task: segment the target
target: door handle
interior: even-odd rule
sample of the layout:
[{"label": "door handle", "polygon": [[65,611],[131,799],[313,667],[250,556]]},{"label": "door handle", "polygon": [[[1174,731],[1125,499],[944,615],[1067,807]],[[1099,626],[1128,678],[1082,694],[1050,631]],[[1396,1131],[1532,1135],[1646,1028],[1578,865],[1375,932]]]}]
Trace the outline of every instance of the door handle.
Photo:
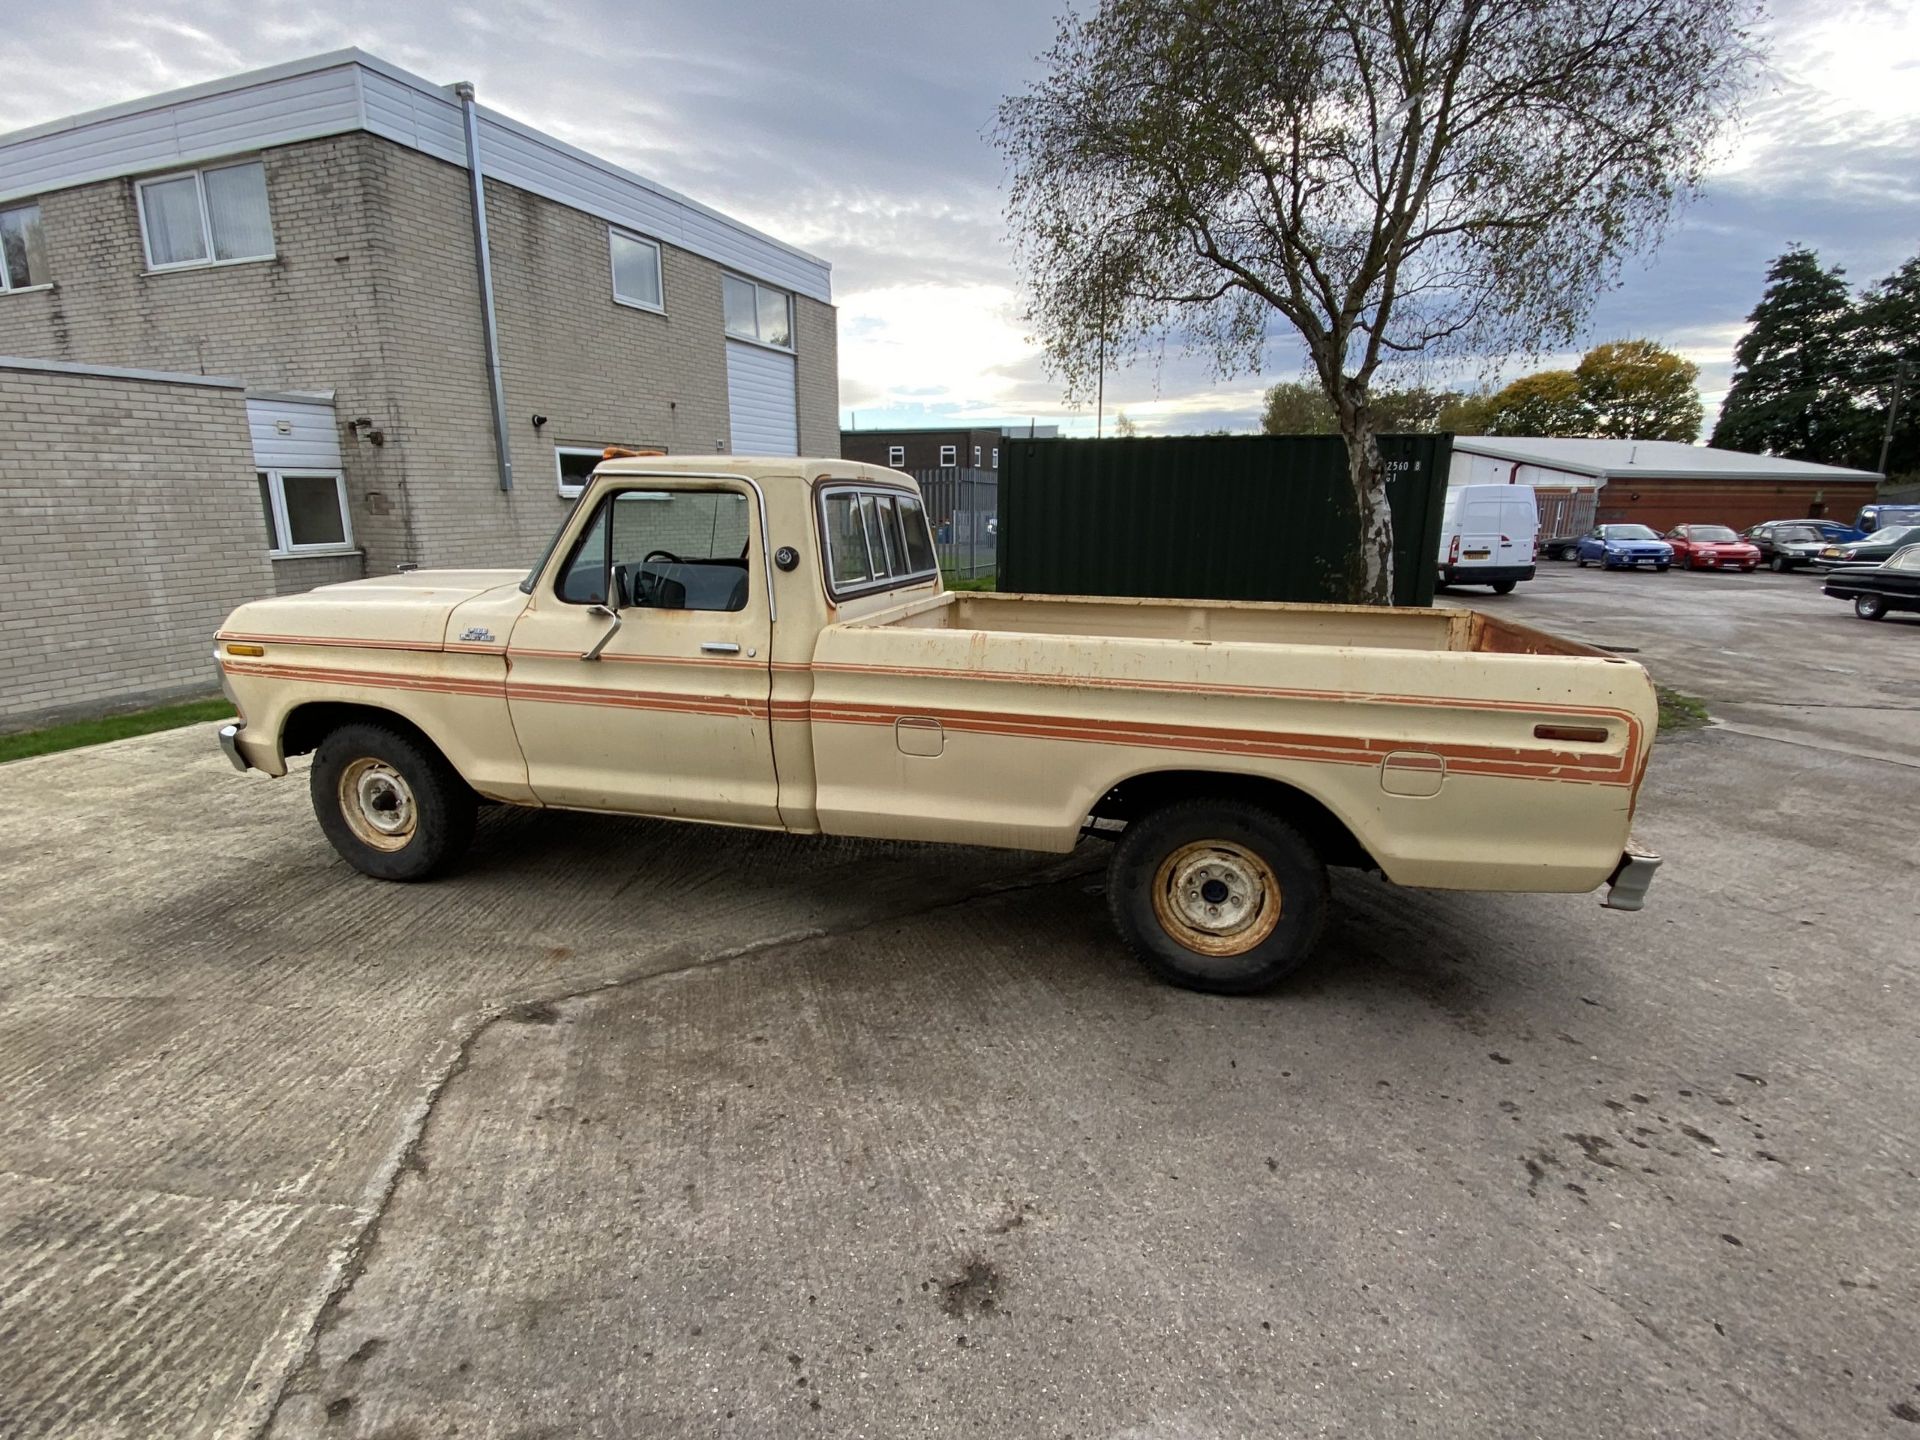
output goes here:
[{"label": "door handle", "polygon": [[734,655],[740,653],[741,647],[738,643],[710,641],[701,643],[701,649],[703,653],[722,655]]}]

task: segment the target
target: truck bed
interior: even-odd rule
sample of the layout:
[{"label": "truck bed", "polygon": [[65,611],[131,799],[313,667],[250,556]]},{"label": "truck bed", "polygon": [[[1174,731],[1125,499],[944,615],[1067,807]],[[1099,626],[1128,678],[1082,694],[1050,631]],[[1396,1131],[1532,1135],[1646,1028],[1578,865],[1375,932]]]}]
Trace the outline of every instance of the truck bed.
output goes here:
[{"label": "truck bed", "polygon": [[1327,807],[1391,880],[1446,889],[1579,890],[1602,884],[1621,857],[1657,717],[1652,686],[1640,666],[1586,646],[1460,608],[1441,610],[945,593],[824,627],[807,671],[821,824],[831,832],[925,838],[962,834],[969,842],[1067,850],[1105,794],[1142,776],[1227,773],[1284,785]]},{"label": "truck bed", "polygon": [[1257,602],[1042,596],[951,592],[875,619],[892,627],[1014,634],[1400,650],[1602,657],[1606,652],[1472,610],[1313,605]]}]

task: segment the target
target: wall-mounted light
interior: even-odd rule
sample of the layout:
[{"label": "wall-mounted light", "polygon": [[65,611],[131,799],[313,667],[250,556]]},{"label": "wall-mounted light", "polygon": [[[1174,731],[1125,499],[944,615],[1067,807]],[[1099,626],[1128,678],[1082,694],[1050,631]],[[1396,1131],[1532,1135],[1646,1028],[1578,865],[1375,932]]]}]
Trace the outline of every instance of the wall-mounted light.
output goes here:
[{"label": "wall-mounted light", "polygon": [[376,447],[384,447],[385,439],[384,432],[374,427],[374,423],[370,417],[361,416],[349,421],[347,427],[357,438],[363,438]]},{"label": "wall-mounted light", "polygon": [[543,414],[535,413],[531,417],[531,424],[536,431],[540,430],[548,421],[548,417]]}]

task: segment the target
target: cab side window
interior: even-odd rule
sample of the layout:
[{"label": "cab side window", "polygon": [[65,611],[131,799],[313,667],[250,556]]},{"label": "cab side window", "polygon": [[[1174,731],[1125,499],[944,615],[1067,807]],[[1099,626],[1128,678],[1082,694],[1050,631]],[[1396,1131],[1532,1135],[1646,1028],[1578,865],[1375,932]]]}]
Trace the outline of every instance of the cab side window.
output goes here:
[{"label": "cab side window", "polygon": [[715,611],[745,610],[750,591],[750,507],[746,496],[732,491],[623,491],[602,501],[564,568],[556,592],[563,602],[582,605],[607,603],[607,577],[612,575],[621,608]]}]

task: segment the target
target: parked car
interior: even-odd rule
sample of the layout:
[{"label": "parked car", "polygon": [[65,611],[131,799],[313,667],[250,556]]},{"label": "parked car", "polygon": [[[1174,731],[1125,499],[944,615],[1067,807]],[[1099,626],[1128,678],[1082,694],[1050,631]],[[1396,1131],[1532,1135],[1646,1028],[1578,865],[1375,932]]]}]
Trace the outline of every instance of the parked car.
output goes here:
[{"label": "parked car", "polygon": [[1597,526],[1580,540],[1575,552],[1575,560],[1582,568],[1597,561],[1606,569],[1637,568],[1645,563],[1661,573],[1669,569],[1674,554],[1673,547],[1645,525],[1629,523],[1614,523]]},{"label": "parked car", "polygon": [[1827,595],[1852,601],[1856,615],[1865,620],[1881,620],[1892,610],[1920,611],[1920,544],[1910,544],[1903,547],[1882,565],[1841,569],[1830,574],[1823,588]]},{"label": "parked car", "polygon": [[1857,515],[1855,523],[1863,533],[1873,534],[1892,527],[1920,524],[1920,504],[1871,504],[1862,507]]},{"label": "parked car", "polygon": [[1882,564],[1904,545],[1920,542],[1920,525],[1903,525],[1882,528],[1863,540],[1824,547],[1815,558],[1813,564],[1823,569],[1852,565],[1872,566]]},{"label": "parked car", "polygon": [[1735,569],[1750,573],[1759,565],[1760,551],[1756,546],[1743,539],[1727,526],[1710,524],[1686,524],[1675,527],[1665,537],[1672,549],[1674,561],[1684,569]]},{"label": "parked car", "polygon": [[[1160,977],[1198,989],[1238,994],[1268,986],[1307,957],[1329,912],[1327,865],[1362,864],[1398,885],[1531,892],[1608,890],[1612,908],[1639,909],[1657,863],[1628,838],[1658,716],[1648,673],[1621,657],[1472,611],[953,593],[944,587],[922,497],[908,476],[848,460],[698,456],[612,458],[599,466],[533,571],[442,570],[384,576],[241,605],[218,635],[218,659],[239,716],[219,736],[234,765],[285,776],[291,755],[314,754],[306,776],[322,831],[347,863],[381,880],[422,880],[459,859],[483,799],[818,834],[1071,851],[1089,826],[1115,840],[1106,901],[1124,941]],[[737,900],[757,883],[750,865],[726,877]]]},{"label": "parked car", "polygon": [[1757,549],[1763,562],[1776,572],[1783,572],[1809,565],[1830,540],[1815,522],[1776,521],[1753,527],[1747,533],[1747,538]]},{"label": "parked car", "polygon": [[1498,595],[1512,593],[1518,582],[1536,577],[1534,558],[1538,519],[1536,496],[1531,485],[1481,484],[1451,487],[1445,497],[1438,554],[1440,586],[1488,584]]}]

